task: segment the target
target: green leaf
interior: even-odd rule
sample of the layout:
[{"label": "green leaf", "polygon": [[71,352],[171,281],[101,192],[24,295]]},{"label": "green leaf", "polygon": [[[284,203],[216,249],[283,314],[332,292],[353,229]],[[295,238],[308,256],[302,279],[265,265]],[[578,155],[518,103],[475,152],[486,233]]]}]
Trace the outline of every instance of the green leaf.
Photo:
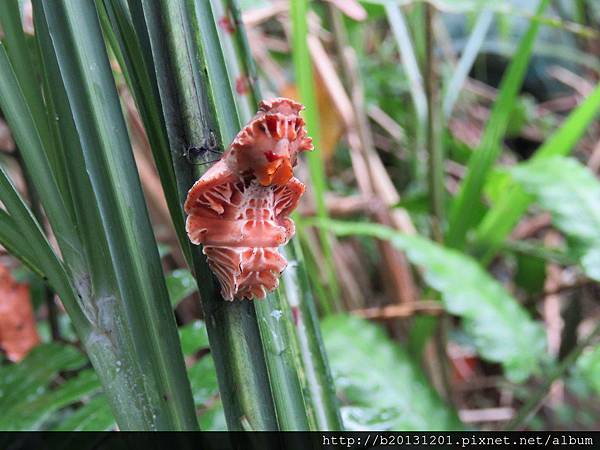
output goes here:
[{"label": "green leaf", "polygon": [[[525,75],[533,49],[534,42],[540,26],[539,21],[531,21],[528,29],[522,39],[501,83],[497,99],[493,107],[481,140],[478,150],[473,153],[469,161],[466,177],[461,184],[452,206],[449,217],[449,225],[446,239],[450,246],[459,248],[464,245],[467,232],[475,223],[477,218],[472,211],[472,205],[480,200],[482,189],[487,177],[502,149],[502,140],[505,134],[515,107],[515,103]],[[542,14],[548,5],[550,0],[541,0],[537,9],[536,16]]]},{"label": "green leaf", "polygon": [[188,375],[190,379],[194,400],[196,407],[202,406],[207,402],[215,397],[219,393],[216,373],[213,358],[209,355],[205,355],[195,364],[188,370]]},{"label": "green leaf", "polygon": [[276,291],[263,300],[255,304],[263,346],[269,374],[269,380],[274,399],[280,431],[305,431],[309,429],[307,412],[304,402],[294,350],[293,340],[295,336],[291,325],[294,320],[288,304],[282,298],[280,292]]},{"label": "green leaf", "polygon": [[200,319],[179,328],[180,339],[184,355],[191,355],[203,348],[207,348],[209,345],[208,336],[205,323]]},{"label": "green leaf", "polygon": [[[531,198],[518,186],[504,186],[502,197],[498,199],[477,228],[475,236],[475,245],[477,253],[481,255],[485,263],[490,262],[504,240],[524,213],[531,202]],[[557,132],[547,139],[541,147],[537,150],[532,159],[535,160],[568,155],[585,132],[600,110],[600,83],[594,90],[568,117]]]},{"label": "green leaf", "polygon": [[197,284],[195,279],[189,270],[185,269],[177,269],[166,276],[166,282],[172,307],[174,308],[185,298],[198,290]]},{"label": "green leaf", "polygon": [[18,402],[3,415],[0,419],[0,429],[5,430],[19,430],[24,431],[40,429],[40,427],[49,416],[56,411],[64,407],[77,402],[99,391],[101,386],[97,376],[93,370],[89,369],[81,372],[75,377],[69,379],[56,388],[50,389],[45,393],[32,399],[23,399]]},{"label": "green leaf", "polygon": [[562,231],[569,239],[569,243],[574,253],[579,260],[586,274],[591,278],[600,281],[600,183],[592,172],[572,158],[553,157],[519,165],[512,169],[511,173],[514,178],[529,194],[533,195],[543,208],[548,210],[552,213],[554,225]]},{"label": "green leaf", "polygon": [[225,415],[222,402],[220,399],[212,404],[202,412],[199,418],[199,423],[202,430],[209,431],[227,431],[227,424],[225,419]]},{"label": "green leaf", "polygon": [[474,25],[471,33],[465,45],[458,63],[454,69],[452,77],[447,84],[443,101],[443,111],[446,119],[450,117],[463,85],[469,74],[484,42],[494,18],[492,11],[488,9],[484,9],[479,13]]},{"label": "green leaf", "polygon": [[4,35],[2,41],[5,46],[11,64],[16,75],[20,89],[28,105],[37,130],[42,138],[42,142],[48,142],[49,138],[48,118],[44,109],[44,103],[41,94],[41,86],[36,77],[36,70],[31,70],[34,66],[26,37],[21,22],[18,0],[5,0],[0,3],[0,23]]},{"label": "green leaf", "polygon": [[598,396],[600,396],[600,345],[595,346],[584,351],[578,359],[576,365],[576,373],[582,376],[585,381],[592,387]]},{"label": "green leaf", "polygon": [[107,401],[105,395],[99,395],[83,405],[70,415],[53,429],[53,431],[106,431],[115,429],[115,420],[111,412],[110,406]]},{"label": "green leaf", "polygon": [[444,305],[449,312],[462,318],[466,330],[472,337],[479,353],[483,358],[502,364],[508,378],[515,382],[521,382],[538,369],[538,364],[545,351],[545,335],[542,325],[532,320],[529,315],[517,301],[473,259],[459,252],[445,248],[425,238],[406,235],[386,227],[374,224],[333,221],[320,221],[318,226],[324,226],[341,236],[352,235],[366,235],[389,241],[396,247],[404,251],[411,262],[423,268],[426,283],[441,293]]},{"label": "green leaf", "polygon": [[458,430],[463,428],[455,413],[445,405],[426,380],[426,376],[411,359],[403,348],[389,339],[381,328],[367,321],[351,316],[338,315],[327,317],[322,323],[323,335],[339,396],[343,404],[342,413],[345,429],[350,430],[395,430],[399,431]]},{"label": "green leaf", "polygon": [[4,366],[0,367],[0,421],[6,425],[10,424],[15,408],[19,408],[22,404],[36,400],[47,391],[48,386],[56,377],[60,371],[73,370],[79,368],[87,362],[83,354],[73,346],[52,343],[40,345],[34,348],[23,361],[18,364]]},{"label": "green leaf", "polygon": [[37,125],[32,114],[30,105],[26,103],[26,98],[20,88],[17,74],[13,69],[3,45],[0,43],[0,106],[11,129],[12,134],[21,152],[25,167],[34,185],[61,248],[65,257],[75,260],[81,259],[81,255],[77,251],[79,246],[75,228],[70,216],[64,212],[69,210],[65,205],[52,171],[45,149],[43,137],[39,132]]},{"label": "green leaf", "polygon": [[[3,210],[0,210],[0,242],[8,252],[19,259],[24,264],[37,274],[43,277],[44,273],[35,256],[35,252],[32,248],[29,242],[23,239],[23,234],[12,217]],[[3,193],[0,193],[0,197],[2,197]]]}]

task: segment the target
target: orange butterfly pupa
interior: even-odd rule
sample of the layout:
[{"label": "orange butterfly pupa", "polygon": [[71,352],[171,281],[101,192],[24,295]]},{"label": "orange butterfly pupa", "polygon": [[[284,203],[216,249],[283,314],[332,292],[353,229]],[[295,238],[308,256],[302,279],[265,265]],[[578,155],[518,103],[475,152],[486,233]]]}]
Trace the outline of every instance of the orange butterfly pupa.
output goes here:
[{"label": "orange butterfly pupa", "polygon": [[294,222],[288,217],[296,207],[306,187],[293,174],[299,152],[313,149],[312,142],[307,135],[304,121],[299,114],[304,107],[295,101],[285,98],[276,98],[261,102],[257,114],[238,134],[221,159],[210,168],[190,189],[184,207],[187,217],[186,230],[192,243],[202,245],[210,267],[220,282],[222,295],[225,300],[263,298],[278,286],[280,273],[285,269],[287,262],[277,248],[286,244],[295,233]]}]

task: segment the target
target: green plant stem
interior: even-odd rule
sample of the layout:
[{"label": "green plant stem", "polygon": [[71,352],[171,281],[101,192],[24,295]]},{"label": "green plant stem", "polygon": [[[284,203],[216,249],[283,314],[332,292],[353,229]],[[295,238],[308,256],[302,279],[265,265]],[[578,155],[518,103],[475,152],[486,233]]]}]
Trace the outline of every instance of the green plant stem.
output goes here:
[{"label": "green plant stem", "polygon": [[118,59],[143,121],[162,186],[165,193],[165,197],[177,236],[187,261],[191,259],[181,204],[178,200],[177,185],[163,119],[159,92],[156,83],[156,77],[151,65],[153,61],[149,52],[146,33],[136,34],[126,0],[96,0],[97,7],[105,32],[108,36],[112,48]]},{"label": "green plant stem", "polygon": [[427,103],[427,136],[429,195],[432,220],[432,228],[434,239],[439,242],[443,242],[444,206],[445,189],[444,182],[444,153],[441,140],[441,127],[439,109],[439,93],[437,87],[439,83],[434,53],[435,49],[433,24],[434,16],[434,7],[427,3],[425,15],[425,37],[426,43],[425,88]]},{"label": "green plant stem", "polygon": [[[302,366],[298,360],[299,350],[294,328],[290,326],[293,320],[285,290],[279,289],[262,301],[255,301],[254,304],[259,325],[271,389],[280,430],[309,430],[309,421],[301,384],[303,379],[301,375]],[[229,76],[230,92],[238,91],[234,99],[240,120],[239,127],[251,119],[261,97],[259,82],[241,19],[239,8],[235,0],[211,0],[215,22],[232,24],[232,28],[220,26],[218,30],[224,57],[227,62],[227,72]],[[282,249],[282,253],[288,258],[287,249]],[[244,89],[239,89],[240,83]]]},{"label": "green plant stem", "polygon": [[295,360],[294,336],[286,325],[293,321],[292,313],[287,302],[280,293],[276,291],[263,300],[255,300],[255,304],[269,376],[279,427],[281,431],[305,431],[309,429],[308,419]]},{"label": "green plant stem", "polygon": [[[108,272],[107,285],[93,287],[107,289],[93,292],[90,315],[95,328],[85,342],[91,359],[108,389],[113,410],[121,429],[161,430],[197,430],[196,416],[157,248],[142,191],[96,11],[92,2],[54,2],[52,7],[37,2],[37,12],[45,15],[52,44],[81,145],[83,159],[93,192],[93,204],[79,206],[83,208],[97,208],[103,233],[95,237],[102,247],[104,237],[114,274],[114,280]],[[90,260],[91,268],[98,270],[97,264],[107,265],[104,261]],[[115,386],[116,380],[125,386]]]},{"label": "green plant stem", "polygon": [[[29,199],[32,213],[39,224],[42,232],[46,235],[47,233],[44,223],[44,218],[39,199],[34,187],[30,176],[27,172],[18,148],[15,151],[15,158],[21,168],[22,173],[26,188],[27,196]],[[48,285],[44,285],[43,292],[44,302],[47,312],[47,317],[49,325],[51,337],[53,341],[60,340],[60,331],[58,321],[58,309],[54,299],[54,291]]]},{"label": "green plant stem", "polygon": [[[235,136],[237,119],[230,92],[227,97],[216,96],[229,89],[227,78],[221,71],[224,66],[209,2],[163,1],[159,3],[144,0],[141,11],[132,8],[132,12],[142,13],[143,17],[134,17],[134,23],[144,23],[149,35],[163,111],[180,198],[182,204],[192,183],[209,167],[191,164],[185,157],[185,150],[191,146],[201,147],[214,138],[222,151],[222,142]],[[194,270],[198,283],[212,352],[217,372],[220,392],[229,430],[244,430],[244,424],[255,430],[277,430],[277,424],[254,306],[249,302],[224,302],[218,291],[218,283],[212,275],[200,248],[194,246],[191,250]]]},{"label": "green plant stem", "polygon": [[[306,107],[304,114],[306,124],[317,150],[308,154],[307,159],[318,218],[328,218],[328,213],[325,203],[325,193],[327,189],[323,152],[318,151],[320,142],[320,129],[318,115],[318,104],[316,99],[312,65],[307,38],[309,32],[307,18],[309,8],[307,0],[291,0],[292,43],[293,50],[292,54],[297,86],[301,101]],[[319,235],[324,257],[324,266],[329,295],[327,299],[322,299],[321,304],[325,313],[329,314],[335,311],[341,311],[340,293],[335,271],[332,249],[332,239],[326,229],[319,230]]]},{"label": "green plant stem", "polygon": [[283,275],[284,287],[288,304],[291,311],[292,323],[296,334],[297,353],[300,359],[300,363],[305,399],[312,430],[319,430],[338,431],[343,429],[336,393],[321,335],[317,312],[312,298],[300,243],[298,240],[292,240],[286,249],[290,264]]},{"label": "green plant stem", "polygon": [[[429,199],[431,212],[432,230],[433,240],[443,244],[444,210],[445,197],[444,158],[441,136],[441,118],[438,86],[439,82],[435,57],[435,34],[433,25],[435,14],[435,9],[431,4],[425,4],[425,26],[424,30],[425,38],[425,91],[427,102],[426,144],[428,156],[428,169]],[[447,336],[446,329],[447,319],[444,315],[437,323],[434,339],[437,357],[441,371],[440,377],[447,402],[451,402],[453,397],[450,381],[447,351]]]}]

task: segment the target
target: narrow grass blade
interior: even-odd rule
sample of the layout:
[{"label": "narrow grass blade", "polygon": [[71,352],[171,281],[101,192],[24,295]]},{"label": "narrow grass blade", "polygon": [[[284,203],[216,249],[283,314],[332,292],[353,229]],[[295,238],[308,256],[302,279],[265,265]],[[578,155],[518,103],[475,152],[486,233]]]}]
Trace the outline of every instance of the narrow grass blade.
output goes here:
[{"label": "narrow grass blade", "polygon": [[476,20],[475,25],[463,50],[461,57],[445,90],[446,92],[443,102],[443,111],[446,118],[450,117],[463,85],[469,74],[492,23],[495,14],[490,10],[484,9],[479,14]]},{"label": "narrow grass blade", "polygon": [[[31,270],[43,278],[44,270],[40,266],[34,251],[28,241],[23,240],[23,235],[17,224],[7,212],[0,209],[0,244],[12,255],[18,259]],[[5,196],[0,191],[0,199]]]},{"label": "narrow grass blade", "polygon": [[[460,248],[464,245],[467,233],[475,223],[474,207],[480,200],[481,192],[486,179],[502,148],[502,139],[505,133],[518,94],[522,84],[533,49],[534,42],[540,27],[539,21],[531,21],[529,27],[524,35],[500,85],[498,97],[493,107],[478,148],[472,155],[469,161],[466,175],[452,204],[449,219],[449,225],[445,241],[452,247]],[[549,4],[549,0],[541,0],[536,11],[536,16],[541,15]]]},{"label": "narrow grass blade", "polygon": [[399,5],[395,2],[391,1],[385,1],[385,9],[388,21],[400,50],[403,66],[410,84],[410,93],[412,97],[415,110],[419,122],[423,127],[427,120],[427,102],[423,83],[423,79],[419,67],[408,28],[406,22]]},{"label": "narrow grass blade", "polygon": [[89,323],[81,308],[73,285],[64,267],[49,243],[40,226],[27,206],[19,195],[4,169],[0,167],[0,198],[8,213],[1,214],[0,236],[7,249],[15,251],[14,256],[23,257],[22,261],[39,273],[47,280],[61,299],[74,324],[82,337],[86,336],[90,328]]},{"label": "narrow grass blade", "polygon": [[[320,125],[312,65],[308,46],[307,35],[309,31],[307,18],[309,9],[307,0],[291,0],[292,40],[292,53],[297,86],[301,101],[306,108],[304,115],[307,127],[313,139],[314,145],[317,151],[309,153],[306,157],[310,174],[311,186],[316,205],[318,218],[328,218],[328,213],[325,203],[325,193],[327,189],[323,153],[318,151],[320,143]],[[320,230],[320,240],[323,250],[328,292],[328,299],[321,299],[321,304],[327,314],[341,310],[340,297],[333,260],[331,239],[326,230]]]},{"label": "narrow grass blade", "polygon": [[47,215],[64,257],[73,261],[82,261],[82,255],[78,252],[79,244],[76,229],[68,214],[64,213],[68,210],[65,205],[49,162],[44,149],[44,145],[34,118],[20,87],[17,74],[13,70],[12,65],[2,43],[0,45],[0,104],[15,140],[19,147],[27,171],[33,182]]},{"label": "narrow grass blade", "polygon": [[[497,253],[503,242],[526,211],[532,199],[518,186],[511,186],[500,199],[487,213],[476,230],[474,244],[475,252],[481,259],[484,264],[488,264]],[[546,140],[533,156],[532,160],[539,160],[557,156],[564,156],[568,155],[600,111],[600,83],[582,104],[578,106],[569,116],[562,125],[559,130]]]},{"label": "narrow grass blade", "polygon": [[49,142],[49,136],[48,118],[44,109],[43,99],[41,95],[41,85],[36,78],[36,72],[21,21],[19,6],[19,0],[5,0],[0,3],[0,23],[4,35],[2,41],[6,49],[7,54],[17,78],[22,93],[29,107],[38,132],[43,142]]}]

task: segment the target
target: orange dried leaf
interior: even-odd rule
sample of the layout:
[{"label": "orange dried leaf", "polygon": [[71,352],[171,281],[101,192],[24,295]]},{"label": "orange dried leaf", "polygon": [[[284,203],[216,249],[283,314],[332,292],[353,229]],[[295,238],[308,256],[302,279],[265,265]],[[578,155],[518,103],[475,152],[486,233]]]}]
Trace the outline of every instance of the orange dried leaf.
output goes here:
[{"label": "orange dried leaf", "polygon": [[38,333],[31,303],[28,285],[16,282],[8,268],[0,264],[0,347],[9,360],[18,361],[23,359],[32,348],[39,344],[40,340]]}]

